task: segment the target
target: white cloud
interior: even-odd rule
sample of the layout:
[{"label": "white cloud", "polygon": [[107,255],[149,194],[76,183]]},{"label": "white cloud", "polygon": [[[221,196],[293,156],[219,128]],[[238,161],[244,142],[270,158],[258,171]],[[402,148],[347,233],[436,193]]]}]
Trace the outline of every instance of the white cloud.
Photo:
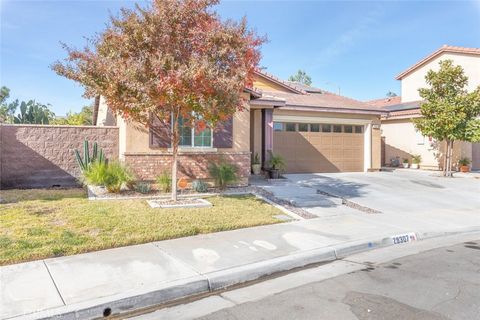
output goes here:
[{"label": "white cloud", "polygon": [[323,49],[319,51],[316,58],[317,62],[317,66],[324,66],[330,63],[343,54],[349,51],[359,40],[367,35],[369,30],[375,25],[382,13],[378,10],[374,10],[363,17],[351,28],[344,32]]}]

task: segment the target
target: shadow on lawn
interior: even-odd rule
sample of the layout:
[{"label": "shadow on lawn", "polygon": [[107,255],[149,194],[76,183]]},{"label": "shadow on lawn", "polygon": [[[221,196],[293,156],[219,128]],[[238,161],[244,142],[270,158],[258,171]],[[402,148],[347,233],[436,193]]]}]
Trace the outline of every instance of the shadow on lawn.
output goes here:
[{"label": "shadow on lawn", "polygon": [[68,188],[64,189],[56,188],[52,188],[50,189],[19,189],[3,190],[0,196],[0,204],[8,204],[17,203],[25,201],[57,201],[65,199],[73,199],[86,198],[86,191],[81,188]]}]

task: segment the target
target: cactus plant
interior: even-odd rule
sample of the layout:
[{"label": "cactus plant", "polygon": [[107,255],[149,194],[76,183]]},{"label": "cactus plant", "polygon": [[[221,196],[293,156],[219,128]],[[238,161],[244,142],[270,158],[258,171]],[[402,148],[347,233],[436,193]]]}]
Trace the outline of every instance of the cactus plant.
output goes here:
[{"label": "cactus plant", "polygon": [[106,162],[103,152],[103,150],[98,148],[97,142],[94,142],[93,145],[92,155],[90,156],[89,148],[89,144],[87,140],[85,140],[83,146],[84,151],[83,152],[83,160],[82,158],[79,151],[77,150],[74,151],[77,162],[82,172],[86,170],[90,167],[90,165],[96,161],[103,163]]}]

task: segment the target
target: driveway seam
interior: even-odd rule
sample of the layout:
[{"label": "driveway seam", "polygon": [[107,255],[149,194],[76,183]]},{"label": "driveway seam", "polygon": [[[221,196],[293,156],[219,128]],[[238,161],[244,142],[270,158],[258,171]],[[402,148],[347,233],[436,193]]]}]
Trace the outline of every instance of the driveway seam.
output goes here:
[{"label": "driveway seam", "polygon": [[64,306],[66,306],[66,303],[62,295],[61,294],[59,289],[49,269],[47,264],[46,264],[45,260],[42,260],[43,263],[46,268],[47,271],[51,279],[58,294]]}]

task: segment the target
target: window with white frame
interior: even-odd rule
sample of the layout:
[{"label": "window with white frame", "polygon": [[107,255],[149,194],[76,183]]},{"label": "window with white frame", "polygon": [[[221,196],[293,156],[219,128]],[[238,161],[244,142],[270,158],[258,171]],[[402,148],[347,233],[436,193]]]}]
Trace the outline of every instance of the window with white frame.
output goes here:
[{"label": "window with white frame", "polygon": [[201,129],[189,126],[189,123],[185,121],[181,116],[178,121],[179,130],[180,136],[179,145],[182,147],[196,147],[200,148],[205,147],[212,147],[213,136],[211,128],[207,127],[202,130]]}]

